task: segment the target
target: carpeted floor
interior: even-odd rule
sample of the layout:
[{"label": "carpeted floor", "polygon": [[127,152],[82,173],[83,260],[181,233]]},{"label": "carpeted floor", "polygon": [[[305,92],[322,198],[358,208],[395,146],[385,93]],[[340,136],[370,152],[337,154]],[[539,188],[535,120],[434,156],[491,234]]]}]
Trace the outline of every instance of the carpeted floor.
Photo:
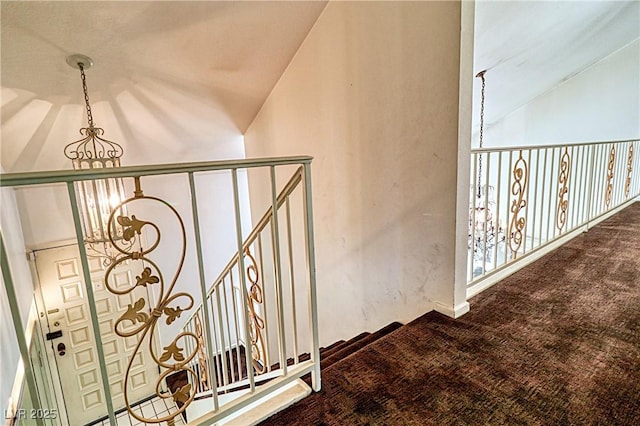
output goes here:
[{"label": "carpeted floor", "polygon": [[432,311],[323,370],[323,389],[265,421],[264,425],[640,425],[640,203],[635,203],[618,214],[471,300],[471,312],[455,321]]}]

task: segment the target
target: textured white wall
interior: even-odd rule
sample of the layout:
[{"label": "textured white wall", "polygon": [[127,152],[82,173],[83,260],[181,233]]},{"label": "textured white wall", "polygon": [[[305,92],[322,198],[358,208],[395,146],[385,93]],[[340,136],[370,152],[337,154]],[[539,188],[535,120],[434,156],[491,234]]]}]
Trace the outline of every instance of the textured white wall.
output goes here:
[{"label": "textured white wall", "polygon": [[[640,40],[636,40],[545,93],[496,122],[486,126],[484,146],[506,146],[533,145],[631,139],[640,137]],[[491,108],[491,85],[500,83],[493,81],[487,81],[487,99],[486,108]],[[477,133],[473,139],[477,146]]]},{"label": "textured white wall", "polygon": [[[247,156],[310,154],[315,157],[312,167],[318,283],[318,297],[321,345],[352,336],[364,330],[373,330],[395,320],[408,321],[432,309],[436,301],[451,307],[454,302],[454,263],[460,33],[460,4],[454,2],[330,2],[244,136]],[[266,205],[269,194],[268,182],[250,175],[251,205]]]}]

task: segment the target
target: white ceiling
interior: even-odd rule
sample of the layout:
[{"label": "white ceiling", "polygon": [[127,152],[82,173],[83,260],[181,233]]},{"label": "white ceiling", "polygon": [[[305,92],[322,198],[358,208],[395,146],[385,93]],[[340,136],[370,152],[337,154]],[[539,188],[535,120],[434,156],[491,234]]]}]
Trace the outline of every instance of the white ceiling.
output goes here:
[{"label": "white ceiling", "polygon": [[[106,136],[125,145],[124,164],[226,158],[243,155],[242,136],[327,3],[323,1],[281,1],[235,2],[193,1],[112,2],[108,1],[1,2],[2,167],[7,171],[19,171],[70,168],[61,151],[65,144],[77,138],[77,130],[85,124],[79,72],[65,64],[67,54],[82,53],[92,57],[96,65],[86,72],[96,124],[105,128]],[[475,71],[487,69],[487,102],[486,121],[488,125],[640,37],[640,1],[604,1],[477,1],[476,10]],[[479,84],[475,84],[475,100],[479,98]]]},{"label": "white ceiling", "polygon": [[[490,125],[520,107],[640,37],[640,1],[610,1],[606,0],[592,1],[481,1],[476,2],[475,41],[475,73],[485,70],[486,92],[485,124]],[[476,107],[480,98],[480,80],[476,78],[474,96]],[[477,125],[478,118],[476,113],[474,120]]]}]

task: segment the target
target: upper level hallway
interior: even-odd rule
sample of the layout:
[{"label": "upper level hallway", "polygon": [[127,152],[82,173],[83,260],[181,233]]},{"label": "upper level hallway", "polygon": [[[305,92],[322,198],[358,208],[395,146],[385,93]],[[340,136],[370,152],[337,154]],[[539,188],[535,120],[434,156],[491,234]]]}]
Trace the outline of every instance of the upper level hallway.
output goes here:
[{"label": "upper level hallway", "polygon": [[592,425],[596,424],[637,425],[640,420],[640,251],[640,201],[635,203],[470,300],[472,307],[468,314],[455,320],[432,311],[323,370],[323,390],[265,421],[261,425],[353,425],[357,424],[448,425],[509,424],[536,425]]}]

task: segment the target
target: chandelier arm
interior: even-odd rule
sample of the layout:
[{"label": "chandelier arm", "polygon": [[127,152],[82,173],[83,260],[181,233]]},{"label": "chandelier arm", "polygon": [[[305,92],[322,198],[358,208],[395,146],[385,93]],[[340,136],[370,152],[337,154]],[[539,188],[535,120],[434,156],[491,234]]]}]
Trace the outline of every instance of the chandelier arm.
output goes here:
[{"label": "chandelier arm", "polygon": [[[96,134],[95,138],[101,142],[102,142],[102,152],[109,158],[118,158],[122,156],[123,150],[122,146],[115,142],[105,139],[101,137]],[[101,130],[103,129],[97,128],[95,130]]]}]

